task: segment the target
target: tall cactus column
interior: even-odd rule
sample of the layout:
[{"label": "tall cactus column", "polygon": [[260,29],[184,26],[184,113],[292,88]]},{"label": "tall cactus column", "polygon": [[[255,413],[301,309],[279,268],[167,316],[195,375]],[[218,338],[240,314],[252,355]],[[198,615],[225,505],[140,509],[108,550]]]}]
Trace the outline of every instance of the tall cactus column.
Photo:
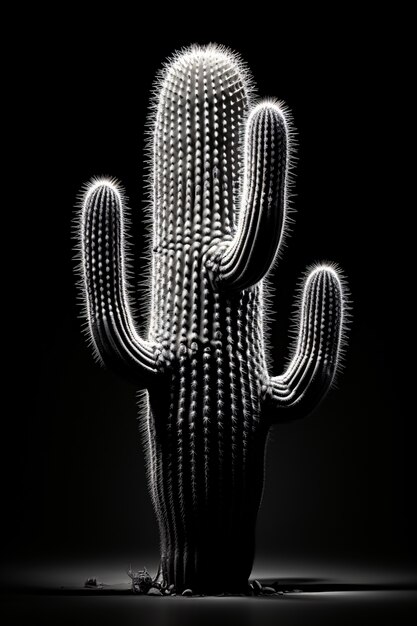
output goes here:
[{"label": "tall cactus column", "polygon": [[130,309],[126,273],[124,229],[125,201],[119,185],[109,180],[93,181],[84,194],[80,223],[82,282],[90,337],[98,357],[147,389],[148,410],[140,417],[148,466],[149,486],[160,532],[161,582],[175,585],[177,593],[190,586],[194,592],[241,591],[246,588],[253,562],[255,525],[263,488],[265,443],[271,423],[309,413],[330,388],[337,365],[344,317],[344,296],[338,271],[327,265],[316,266],[304,282],[297,347],[285,374],[271,377],[266,366],[263,325],[263,280],[275,260],[285,228],[288,160],[288,124],[281,106],[268,100],[254,105],[248,72],[236,55],[218,46],[192,47],[176,55],[166,67],[160,80],[153,124],[153,155],[152,164],[153,222],[150,327],[146,338],[139,334]]}]

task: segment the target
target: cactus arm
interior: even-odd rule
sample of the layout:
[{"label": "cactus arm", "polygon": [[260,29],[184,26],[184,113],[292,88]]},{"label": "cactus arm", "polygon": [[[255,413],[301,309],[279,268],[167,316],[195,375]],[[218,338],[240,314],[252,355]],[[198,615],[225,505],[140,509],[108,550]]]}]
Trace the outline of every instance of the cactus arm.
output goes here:
[{"label": "cactus arm", "polygon": [[267,402],[272,404],[272,422],[285,422],[310,413],[324,397],[332,384],[339,360],[344,321],[344,298],[341,278],[334,268],[323,265],[314,269],[308,276],[305,282],[302,297],[298,341],[293,357],[286,371],[280,376],[270,377],[267,387]]},{"label": "cactus arm", "polygon": [[226,249],[224,241],[215,248],[213,256],[213,283],[217,288],[239,290],[252,286],[264,277],[274,262],[281,239],[285,218],[287,160],[288,142],[286,121],[282,111],[277,104],[265,101],[254,108],[250,114],[246,125],[245,146],[245,165],[244,180],[240,214],[236,234]]},{"label": "cactus arm", "polygon": [[86,306],[89,335],[98,358],[105,364],[113,367],[121,373],[137,380],[138,373],[146,380],[157,372],[155,353],[155,345],[140,338],[135,328],[129,306],[125,276],[123,219],[123,208],[122,195],[117,186],[111,181],[97,181],[88,187],[83,200],[80,225],[81,235],[81,266],[82,276],[81,287]]}]

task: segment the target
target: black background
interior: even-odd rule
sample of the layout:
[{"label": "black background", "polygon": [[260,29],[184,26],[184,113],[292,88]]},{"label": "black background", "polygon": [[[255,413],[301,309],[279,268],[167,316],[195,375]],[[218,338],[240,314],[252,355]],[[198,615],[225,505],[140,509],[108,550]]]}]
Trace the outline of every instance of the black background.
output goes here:
[{"label": "black background", "polygon": [[241,26],[203,27],[203,17],[181,30],[165,16],[164,29],[150,19],[135,23],[104,12],[97,17],[71,16],[62,11],[61,15],[37,16],[36,28],[30,29],[30,16],[26,16],[30,37],[19,31],[16,46],[25,52],[12,70],[17,117],[10,125],[15,152],[11,164],[18,176],[10,213],[14,226],[3,234],[5,244],[12,243],[4,274],[12,279],[6,294],[11,323],[3,326],[4,344],[11,340],[11,356],[6,362],[10,380],[5,389],[3,499],[5,573],[24,571],[26,563],[108,560],[119,564],[157,562],[158,537],[146,484],[136,419],[135,388],[95,364],[81,334],[74,286],[72,224],[77,193],[93,175],[113,175],[123,182],[132,210],[137,272],[146,270],[140,256],[143,229],[141,223],[144,194],[144,129],[153,79],[165,58],[184,45],[217,41],[239,52],[252,70],[260,95],[283,99],[292,111],[298,142],[294,204],[296,223],[273,279],[276,289],[271,342],[277,373],[287,356],[289,322],[296,285],[306,266],[320,259],[336,261],[343,269],[351,291],[353,319],[344,370],[335,389],[315,413],[303,421],[274,428],[268,447],[265,494],[258,524],[257,563],[310,562],[368,563],[376,566],[413,565],[415,557],[415,520],[412,516],[415,474],[412,413],[405,405],[404,360],[413,316],[408,292],[403,289],[406,220],[397,193],[403,183],[394,171],[399,158],[397,136],[404,130],[401,118],[401,53],[386,28],[396,31],[396,25],[356,16],[327,17],[331,24],[305,34],[294,21]]}]

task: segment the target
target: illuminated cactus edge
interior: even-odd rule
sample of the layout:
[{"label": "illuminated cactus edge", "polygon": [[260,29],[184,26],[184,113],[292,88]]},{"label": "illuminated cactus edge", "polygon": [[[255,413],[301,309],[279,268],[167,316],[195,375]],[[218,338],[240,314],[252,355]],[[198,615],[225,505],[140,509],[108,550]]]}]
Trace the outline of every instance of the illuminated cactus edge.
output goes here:
[{"label": "illuminated cactus edge", "polygon": [[189,587],[196,593],[245,591],[253,562],[256,519],[263,491],[265,446],[270,425],[308,414],[329,390],[338,366],[346,316],[346,294],[338,268],[328,264],[316,265],[306,276],[302,289],[297,342],[285,373],[272,377],[268,372],[265,349],[263,280],[277,257],[286,224],[290,138],[288,118],[280,103],[266,100],[254,105],[250,74],[237,55],[218,45],[183,49],[167,63],[159,79],[152,125],[152,220],[150,306],[149,329],[145,338],[136,328],[129,304],[125,234],[126,200],[117,181],[106,179],[94,180],[85,188],[77,223],[81,257],[81,293],[84,300],[88,333],[98,358],[147,390],[147,407],[139,417],[147,460],[149,486],[160,532],[160,568],[156,578],[162,586],[175,585],[177,593]]}]

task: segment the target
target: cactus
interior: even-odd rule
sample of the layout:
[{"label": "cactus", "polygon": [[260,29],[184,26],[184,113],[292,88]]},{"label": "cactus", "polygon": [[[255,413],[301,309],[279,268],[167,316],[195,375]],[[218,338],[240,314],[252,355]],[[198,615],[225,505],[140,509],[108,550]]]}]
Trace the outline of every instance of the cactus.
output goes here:
[{"label": "cactus", "polygon": [[96,354],[102,362],[115,367],[145,391],[147,406],[140,419],[147,462],[149,488],[160,532],[160,568],[157,577],[161,584],[174,585],[178,593],[189,587],[195,592],[240,591],[246,589],[254,558],[255,523],[263,491],[265,446],[270,425],[309,413],[324,396],[331,385],[338,365],[344,325],[346,298],[339,270],[328,264],[317,265],[308,274],[302,287],[298,337],[291,360],[284,374],[273,376],[268,373],[264,328],[265,278],[278,256],[287,222],[288,180],[291,135],[285,106],[268,99],[255,104],[250,74],[238,56],[223,47],[211,45],[184,49],[169,61],[160,76],[153,111],[151,157],[152,216],[150,314],[147,332],[137,330],[129,299],[125,237],[126,199],[117,181],[106,179],[94,180],[85,188],[78,223],[81,254],[81,290],[86,306],[87,329]]}]

